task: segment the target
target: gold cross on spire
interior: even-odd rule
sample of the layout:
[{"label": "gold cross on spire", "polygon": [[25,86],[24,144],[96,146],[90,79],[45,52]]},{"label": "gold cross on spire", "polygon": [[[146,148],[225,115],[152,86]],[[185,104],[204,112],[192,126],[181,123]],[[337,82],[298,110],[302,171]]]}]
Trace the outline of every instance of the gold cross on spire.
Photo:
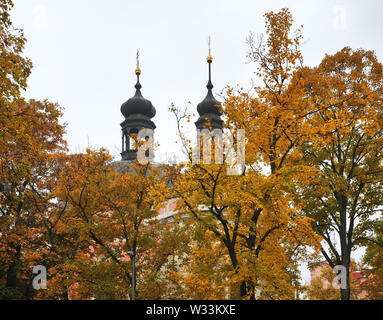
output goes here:
[{"label": "gold cross on spire", "polygon": [[209,54],[210,56],[211,52],[211,37],[209,34],[208,40]]},{"label": "gold cross on spire", "polygon": [[141,70],[139,66],[139,51],[137,48],[136,61],[136,69],[135,71],[136,75],[140,75],[141,74]]},{"label": "gold cross on spire", "polygon": [[213,59],[211,55],[211,37],[209,34],[208,41],[208,45],[209,51],[207,59],[207,62],[210,63],[214,60]]},{"label": "gold cross on spire", "polygon": [[137,68],[139,68],[139,50],[137,49],[136,59],[137,63]]}]

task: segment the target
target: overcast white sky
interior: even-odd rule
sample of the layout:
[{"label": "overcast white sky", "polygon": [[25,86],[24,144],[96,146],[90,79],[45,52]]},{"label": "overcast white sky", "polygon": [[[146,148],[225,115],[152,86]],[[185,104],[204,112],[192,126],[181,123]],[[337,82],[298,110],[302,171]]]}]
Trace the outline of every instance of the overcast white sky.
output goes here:
[{"label": "overcast white sky", "polygon": [[212,36],[213,74],[214,91],[219,94],[226,85],[250,88],[255,65],[246,63],[247,46],[245,40],[250,31],[264,33],[264,13],[286,7],[290,8],[297,26],[303,25],[304,44],[302,48],[305,64],[311,66],[319,64],[325,53],[334,53],[345,46],[374,50],[381,61],[383,57],[383,47],[381,35],[383,28],[383,1],[377,0],[326,0],[257,1],[253,0],[219,1],[195,0],[191,1],[169,0],[14,0],[15,4],[12,16],[15,26],[24,29],[28,42],[24,53],[33,60],[34,67],[26,94],[27,98],[46,99],[58,103],[65,108],[64,119],[68,124],[66,137],[71,152],[84,151],[88,144],[93,147],[107,147],[119,161],[121,135],[120,124],[124,120],[120,110],[121,104],[134,95],[136,49],[140,50],[142,92],[145,98],[150,99],[157,110],[155,138],[161,145],[156,154],[156,160],[161,161],[177,152],[175,122],[168,110],[171,101],[181,106],[190,100],[194,108],[206,96],[207,70],[207,37]]},{"label": "overcast white sky", "polygon": [[153,0],[14,0],[15,6],[12,15],[15,25],[23,29],[28,40],[25,54],[32,59],[34,66],[26,96],[30,98],[47,99],[58,103],[65,108],[64,120],[68,123],[66,136],[71,151],[83,151],[89,143],[92,147],[106,147],[119,159],[121,135],[119,124],[124,120],[120,110],[121,104],[134,95],[136,49],[140,49],[142,74],[141,81],[143,94],[157,108],[155,138],[161,145],[157,153],[156,161],[165,159],[167,154],[177,153],[174,119],[167,109],[171,101],[183,106],[186,101],[192,101],[194,108],[206,95],[207,70],[206,59],[208,34],[212,36],[213,70],[214,91],[219,94],[226,85],[239,85],[249,89],[255,65],[246,63],[247,46],[245,40],[250,31],[264,33],[264,12],[276,11],[284,7],[290,8],[297,26],[302,25],[305,42],[302,48],[306,65],[317,65],[326,53],[334,53],[345,46],[375,50],[382,61],[383,45],[381,39],[383,2],[378,0],[352,1],[314,1],[302,0],[288,1],[224,0],[218,1],[195,0],[191,1]]}]

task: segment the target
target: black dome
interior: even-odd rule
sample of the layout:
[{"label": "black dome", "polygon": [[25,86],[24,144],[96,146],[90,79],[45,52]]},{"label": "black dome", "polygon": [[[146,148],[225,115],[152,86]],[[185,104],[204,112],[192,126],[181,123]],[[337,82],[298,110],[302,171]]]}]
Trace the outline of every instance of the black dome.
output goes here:
[{"label": "black dome", "polygon": [[215,128],[222,129],[223,122],[221,118],[221,102],[217,101],[214,97],[212,91],[213,86],[210,79],[207,85],[208,92],[205,98],[202,102],[198,104],[197,109],[200,116],[195,124],[198,129],[203,129],[209,127]]},{"label": "black dome", "polygon": [[146,99],[142,96],[141,91],[140,92],[141,86],[139,82],[135,85],[136,91],[135,96],[129,99],[129,100],[122,104],[121,109],[121,113],[125,116],[123,117],[127,118],[132,115],[137,114],[143,115],[149,118],[149,119],[154,117],[156,113],[156,110],[150,101]]},{"label": "black dome", "polygon": [[198,104],[197,109],[198,112],[200,116],[201,116],[205,114],[215,114],[218,116],[222,115],[221,114],[221,103],[215,99],[215,98],[212,93],[212,90],[211,90],[213,86],[208,85],[207,88],[208,88],[208,92],[206,97],[205,98],[202,102]]}]

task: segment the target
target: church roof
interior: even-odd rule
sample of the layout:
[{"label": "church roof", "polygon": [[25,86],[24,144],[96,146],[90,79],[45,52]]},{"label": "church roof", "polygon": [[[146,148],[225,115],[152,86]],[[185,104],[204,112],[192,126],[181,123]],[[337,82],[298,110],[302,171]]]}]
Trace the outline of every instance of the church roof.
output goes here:
[{"label": "church roof", "polygon": [[142,87],[139,81],[140,69],[136,68],[137,82],[135,86],[136,92],[134,96],[121,105],[121,112],[127,120],[129,118],[135,117],[135,115],[140,115],[150,119],[154,117],[156,113],[156,110],[150,101],[142,96],[141,89]]},{"label": "church roof", "polygon": [[211,64],[213,60],[212,55],[211,57],[210,52],[207,60],[209,67],[209,78],[207,86],[206,86],[208,90],[207,94],[205,98],[202,102],[198,104],[197,109],[200,116],[195,124],[198,129],[202,129],[208,127],[222,129],[222,125],[223,121],[221,119],[221,102],[215,99],[212,90],[214,86],[213,85],[211,79]]}]

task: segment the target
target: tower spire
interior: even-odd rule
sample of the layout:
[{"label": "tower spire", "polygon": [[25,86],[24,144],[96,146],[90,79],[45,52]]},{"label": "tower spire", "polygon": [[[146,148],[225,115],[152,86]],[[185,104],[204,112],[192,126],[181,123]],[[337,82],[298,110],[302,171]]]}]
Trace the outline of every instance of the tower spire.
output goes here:
[{"label": "tower spire", "polygon": [[134,136],[131,135],[137,134],[143,129],[149,129],[154,130],[156,127],[154,123],[151,119],[155,116],[156,110],[150,101],[146,99],[142,96],[141,89],[140,79],[139,79],[141,72],[139,61],[139,52],[137,49],[136,60],[136,66],[135,73],[137,77],[137,82],[135,86],[136,92],[134,96],[121,105],[121,112],[124,116],[125,120],[121,123],[122,133],[122,151],[121,155],[123,160],[132,160],[136,159],[137,151],[132,143]]},{"label": "tower spire", "polygon": [[209,57],[211,54],[211,37],[209,34],[208,41],[209,53]]},{"label": "tower spire", "polygon": [[135,73],[137,76],[137,84],[135,86],[136,89],[139,90],[142,88],[142,87],[139,81],[139,77],[141,73],[141,70],[139,66],[139,51],[137,48],[136,61],[136,66]]},{"label": "tower spire", "polygon": [[209,34],[208,43],[208,53],[207,60],[209,68],[209,79],[207,87],[209,91],[210,90],[214,88],[213,87],[211,80],[211,64],[213,60],[213,57],[211,55],[211,37]]},{"label": "tower spire", "polygon": [[211,52],[211,38],[209,35],[208,42],[208,53],[207,60],[209,73],[209,77],[207,85],[208,93],[204,100],[197,106],[197,110],[200,116],[195,124],[198,129],[202,129],[208,126],[214,128],[222,129],[222,124],[223,122],[221,118],[221,103],[215,99],[212,90],[214,86],[213,85],[211,79],[211,66],[213,59]]}]

